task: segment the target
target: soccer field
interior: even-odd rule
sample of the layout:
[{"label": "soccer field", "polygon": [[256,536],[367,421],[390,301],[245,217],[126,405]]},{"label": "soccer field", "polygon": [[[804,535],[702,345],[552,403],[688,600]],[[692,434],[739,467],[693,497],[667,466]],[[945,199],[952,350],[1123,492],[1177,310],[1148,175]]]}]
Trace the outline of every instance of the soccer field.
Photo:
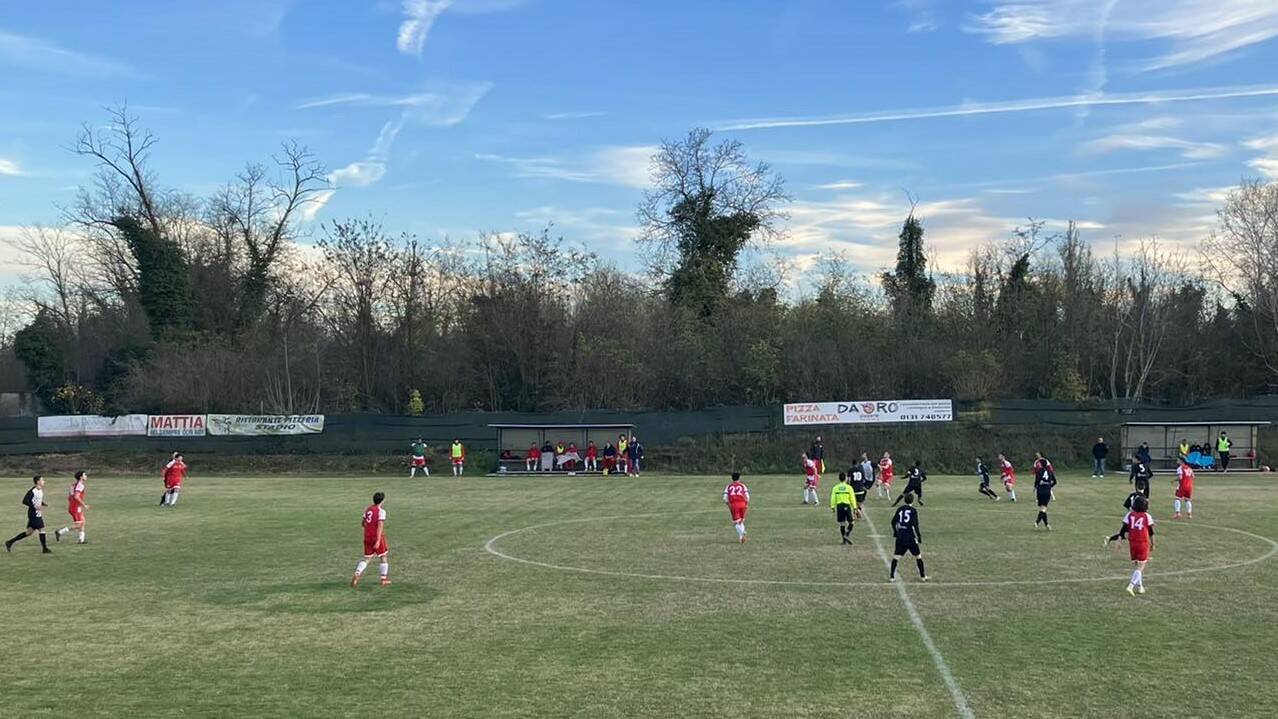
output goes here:
[{"label": "soccer field", "polygon": [[[888,502],[872,499],[850,547],[842,546],[829,509],[802,507],[799,477],[750,477],[749,544],[738,545],[720,497],[725,478],[654,476],[637,479],[192,478],[176,508],[159,509],[159,479],[91,478],[89,544],[52,543],[53,555],[42,556],[34,537],[5,554],[0,605],[6,664],[0,703],[5,716],[837,717],[1278,717],[1278,562],[1275,558],[1277,484],[1260,476],[1199,477],[1193,522],[1170,521],[1170,482],[1157,478],[1152,509],[1160,530],[1141,598],[1124,593],[1130,568],[1124,543],[1102,550],[1102,537],[1117,530],[1128,483],[1064,474],[1052,510],[1053,533],[1035,531],[1032,489],[1023,481],[1018,504],[980,498],[973,477],[933,477],[920,513],[930,582],[921,586],[913,561],[902,561],[902,584],[889,585],[875,535],[890,552]],[[385,490],[393,586],[379,587],[372,569],[358,589],[347,585],[361,549],[360,517],[374,490]],[[11,537],[25,521],[19,501],[30,480],[0,479],[0,531]],[[64,525],[66,477],[49,478],[50,529]]]}]

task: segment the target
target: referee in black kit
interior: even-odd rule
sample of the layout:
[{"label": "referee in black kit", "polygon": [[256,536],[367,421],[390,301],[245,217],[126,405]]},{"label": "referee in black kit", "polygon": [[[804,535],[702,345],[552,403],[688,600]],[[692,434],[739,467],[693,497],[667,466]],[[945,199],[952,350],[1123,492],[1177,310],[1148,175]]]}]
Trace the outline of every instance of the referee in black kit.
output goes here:
[{"label": "referee in black kit", "polygon": [[4,543],[6,551],[11,551],[13,544],[33,534],[38,532],[43,554],[49,554],[53,552],[48,547],[42,510],[48,506],[43,500],[44,478],[38,475],[33,478],[33,486],[27,492],[22,501],[23,505],[27,507],[27,522],[26,529]]}]

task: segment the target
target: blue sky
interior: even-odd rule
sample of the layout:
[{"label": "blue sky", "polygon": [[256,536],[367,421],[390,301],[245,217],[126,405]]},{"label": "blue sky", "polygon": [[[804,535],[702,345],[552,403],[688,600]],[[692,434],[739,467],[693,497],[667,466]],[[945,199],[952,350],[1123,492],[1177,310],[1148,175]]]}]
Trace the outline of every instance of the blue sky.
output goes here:
[{"label": "blue sky", "polygon": [[1058,223],[1074,218],[1099,248],[1152,235],[1189,248],[1208,231],[1223,189],[1246,177],[1278,178],[1278,4],[1272,0],[1072,0],[722,1],[432,0],[353,2],[334,0],[222,0],[217,3],[120,0],[109,3],[6,3],[0,7],[0,238],[31,222],[53,223],[93,168],[66,150],[82,122],[102,122],[104,106],[125,101],[160,138],[153,160],[162,182],[201,195],[218,187],[248,160],[264,160],[287,137],[304,142],[331,169],[336,191],[313,213],[312,228],[331,218],[371,213],[392,229],[430,238],[540,227],[552,219],[561,234],[635,270],[634,215],[653,145],[698,126],[712,127],[780,170],[793,197],[788,236],[772,249],[803,267],[822,254],[845,252],[861,270],[874,271],[892,262],[896,232],[913,193],[941,266],[958,267],[976,243],[1000,239],[1029,216]]}]

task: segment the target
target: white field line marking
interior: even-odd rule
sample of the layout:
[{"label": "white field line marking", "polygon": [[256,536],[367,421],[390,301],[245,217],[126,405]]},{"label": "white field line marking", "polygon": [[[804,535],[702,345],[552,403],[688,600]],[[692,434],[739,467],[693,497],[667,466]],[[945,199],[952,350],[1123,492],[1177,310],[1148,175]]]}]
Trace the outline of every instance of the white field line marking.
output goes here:
[{"label": "white field line marking", "polygon": [[[700,577],[628,572],[563,565],[523,558],[505,553],[495,547],[499,541],[515,534],[568,524],[695,514],[717,513],[723,510],[697,510],[689,511],[578,518],[553,521],[510,530],[490,538],[482,547],[486,552],[501,559],[542,568],[573,573],[669,581],[749,585],[834,587],[856,587],[891,586],[890,582],[825,582],[819,581]],[[1242,561],[1203,567],[1162,572],[1146,572],[1146,577],[1167,577],[1223,571],[1264,562],[1278,554],[1278,541],[1239,529],[1195,522],[1178,526],[1196,526],[1239,534],[1270,544],[1269,551],[1261,556]],[[967,587],[1072,584],[1128,580],[1131,574],[1096,577],[1028,580],[994,580],[929,582],[927,587]],[[771,511],[804,510],[804,508],[783,507],[767,509]],[[866,536],[882,538],[880,534],[871,534]],[[934,508],[929,511],[938,511],[945,508]]]},{"label": "white field line marking", "polygon": [[[960,716],[966,719],[975,719],[975,716],[953,674],[926,628],[921,617],[909,595],[902,577],[895,584],[897,593],[922,641],[931,656]],[[873,533],[875,547],[886,568],[890,567],[890,559],[874,526],[867,513],[866,520]]]}]

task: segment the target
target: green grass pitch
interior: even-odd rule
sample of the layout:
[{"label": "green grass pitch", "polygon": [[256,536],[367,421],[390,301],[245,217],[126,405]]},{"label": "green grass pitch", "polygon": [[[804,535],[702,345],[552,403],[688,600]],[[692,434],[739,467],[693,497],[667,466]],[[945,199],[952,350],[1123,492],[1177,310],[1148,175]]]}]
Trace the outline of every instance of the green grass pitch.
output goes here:
[{"label": "green grass pitch", "polygon": [[[830,510],[800,506],[801,477],[745,477],[753,494],[747,545],[738,545],[720,499],[723,477],[500,479],[200,477],[196,468],[177,508],[161,510],[159,478],[90,478],[89,544],[54,543],[47,557],[32,537],[1,557],[0,624],[5,647],[0,716],[367,717],[955,717],[961,712],[905,606],[911,602],[973,717],[1278,717],[1278,561],[1270,537],[1278,538],[1278,483],[1260,476],[1199,477],[1194,522],[1170,521],[1171,482],[1157,478],[1152,509],[1161,529],[1142,598],[1123,592],[1130,569],[1125,544],[1102,550],[1101,539],[1119,526],[1127,481],[1064,474],[1051,513],[1054,533],[1035,531],[1032,489],[1023,481],[1018,504],[980,498],[973,477],[934,477],[921,515],[930,584],[920,585],[913,562],[903,561],[904,594],[890,584],[871,534],[887,534],[888,502],[872,499],[851,547],[840,546]],[[361,549],[359,519],[374,490],[386,491],[393,586],[379,587],[372,568],[356,590],[346,586]],[[0,533],[11,537],[25,521],[19,502],[29,480],[0,479]],[[50,528],[64,525],[67,477],[49,477]]]}]

